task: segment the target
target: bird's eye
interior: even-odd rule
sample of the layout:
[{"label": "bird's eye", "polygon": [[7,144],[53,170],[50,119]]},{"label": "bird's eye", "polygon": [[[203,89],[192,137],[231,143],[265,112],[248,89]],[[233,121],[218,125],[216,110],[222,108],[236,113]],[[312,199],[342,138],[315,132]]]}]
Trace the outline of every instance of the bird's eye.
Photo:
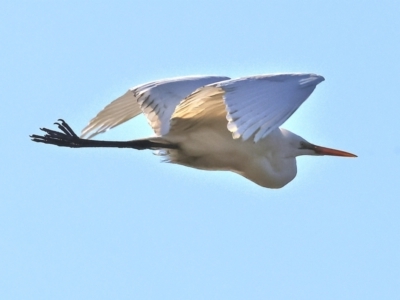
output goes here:
[{"label": "bird's eye", "polygon": [[300,145],[299,149],[306,149],[316,151],[316,146],[307,142],[302,141],[301,143],[300,141]]}]

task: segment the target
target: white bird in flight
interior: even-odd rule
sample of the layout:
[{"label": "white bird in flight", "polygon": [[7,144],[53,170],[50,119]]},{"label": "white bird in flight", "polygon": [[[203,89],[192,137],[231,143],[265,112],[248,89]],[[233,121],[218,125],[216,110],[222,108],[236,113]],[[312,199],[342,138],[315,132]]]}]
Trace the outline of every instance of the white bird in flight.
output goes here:
[{"label": "white bird in flight", "polygon": [[[232,79],[220,76],[191,76],[160,80],[137,86],[130,89],[123,95],[112,102],[99,112],[82,131],[82,136],[78,137],[68,125],[61,118],[57,124],[62,132],[41,128],[47,134],[43,136],[31,135],[33,141],[69,147],[111,147],[158,150],[158,154],[165,156],[166,160],[173,163],[204,170],[225,170],[237,173],[261,186],[269,188],[280,188],[293,180],[297,172],[296,157],[302,155],[326,155],[352,157],[357,155],[342,151],[319,146],[310,143],[301,137],[283,128],[279,128],[299,107],[311,94],[319,83],[324,81],[324,77],[314,74],[270,74]],[[155,133],[155,137],[129,141],[101,141],[89,139],[135,117],[143,112]]]}]

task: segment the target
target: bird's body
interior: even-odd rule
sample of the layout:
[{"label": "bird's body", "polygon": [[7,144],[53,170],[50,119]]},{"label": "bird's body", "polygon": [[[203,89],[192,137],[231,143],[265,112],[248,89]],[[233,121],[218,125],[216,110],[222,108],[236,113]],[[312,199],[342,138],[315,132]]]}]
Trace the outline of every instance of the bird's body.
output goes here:
[{"label": "bird's body", "polygon": [[214,126],[198,128],[184,135],[174,136],[167,135],[166,140],[179,145],[179,149],[171,149],[167,150],[168,160],[173,163],[204,170],[225,170],[237,173],[262,186],[270,188],[280,188],[293,179],[297,173],[295,157],[293,153],[286,153],[285,149],[288,149],[287,138],[284,136],[289,132],[287,130],[278,128],[273,131],[267,136],[256,143],[251,140],[244,141],[239,139],[233,139],[231,133],[226,130],[226,121],[225,128],[223,122],[216,122]]},{"label": "bird's body", "polygon": [[[322,155],[355,156],[346,152],[313,145],[297,135],[279,127],[308,97],[324,78],[314,74],[277,74],[248,77],[231,80],[227,77],[215,76],[196,76],[176,78],[152,82],[132,88],[128,92],[105,107],[82,131],[82,137],[88,135],[92,137],[124,122],[143,112],[146,116],[156,135],[147,139],[125,142],[134,148],[141,149],[145,148],[158,149],[160,155],[164,155],[169,162],[199,169],[233,171],[264,187],[279,188],[285,185],[295,177],[297,172],[296,157],[300,155]],[[89,141],[73,136],[74,141],[63,141],[57,145],[75,147],[87,147],[92,142],[94,148],[99,142],[108,147],[121,147],[114,142]],[[147,142],[146,146],[137,146],[143,142]],[[47,142],[36,138],[36,141]],[[57,134],[56,139],[61,140]]]}]

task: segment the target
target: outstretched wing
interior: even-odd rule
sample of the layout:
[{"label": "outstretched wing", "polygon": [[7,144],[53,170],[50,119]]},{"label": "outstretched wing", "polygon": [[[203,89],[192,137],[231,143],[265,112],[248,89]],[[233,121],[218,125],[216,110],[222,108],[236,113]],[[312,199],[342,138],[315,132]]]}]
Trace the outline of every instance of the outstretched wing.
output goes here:
[{"label": "outstretched wing", "polygon": [[[310,95],[318,84],[324,80],[322,76],[311,74],[279,74],[275,75],[265,75],[242,78],[214,83],[198,89],[178,105],[171,119],[172,130],[184,128],[185,123],[201,122],[202,118],[206,118],[221,112],[223,103],[227,120],[227,127],[234,139],[241,138],[245,141],[254,135],[254,141],[256,142],[263,138],[286,121]],[[184,121],[191,118],[191,122]]]},{"label": "outstretched wing", "polygon": [[112,128],[129,120],[137,116],[142,112],[138,103],[131,90],[128,90],[125,94],[121,96],[109,104],[92,119],[90,121],[88,125],[82,130],[81,134],[81,138],[87,137],[89,139]]},{"label": "outstretched wing", "polygon": [[129,90],[123,95],[112,102],[101,111],[89,123],[82,131],[81,137],[87,136],[90,138],[129,120],[143,112],[154,131],[158,136],[166,134],[169,130],[169,125],[170,118],[179,102],[198,88],[209,84],[228,79],[230,77],[214,76],[187,76],[156,81],[134,87]]}]

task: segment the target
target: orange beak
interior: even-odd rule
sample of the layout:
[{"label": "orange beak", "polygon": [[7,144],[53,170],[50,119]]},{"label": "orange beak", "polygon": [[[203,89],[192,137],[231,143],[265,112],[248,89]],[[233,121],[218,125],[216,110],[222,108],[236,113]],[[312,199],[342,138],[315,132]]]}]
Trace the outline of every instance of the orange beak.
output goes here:
[{"label": "orange beak", "polygon": [[358,156],[344,151],[328,148],[324,147],[315,145],[313,145],[313,149],[317,154],[322,155],[338,156],[347,157],[356,157]]}]

